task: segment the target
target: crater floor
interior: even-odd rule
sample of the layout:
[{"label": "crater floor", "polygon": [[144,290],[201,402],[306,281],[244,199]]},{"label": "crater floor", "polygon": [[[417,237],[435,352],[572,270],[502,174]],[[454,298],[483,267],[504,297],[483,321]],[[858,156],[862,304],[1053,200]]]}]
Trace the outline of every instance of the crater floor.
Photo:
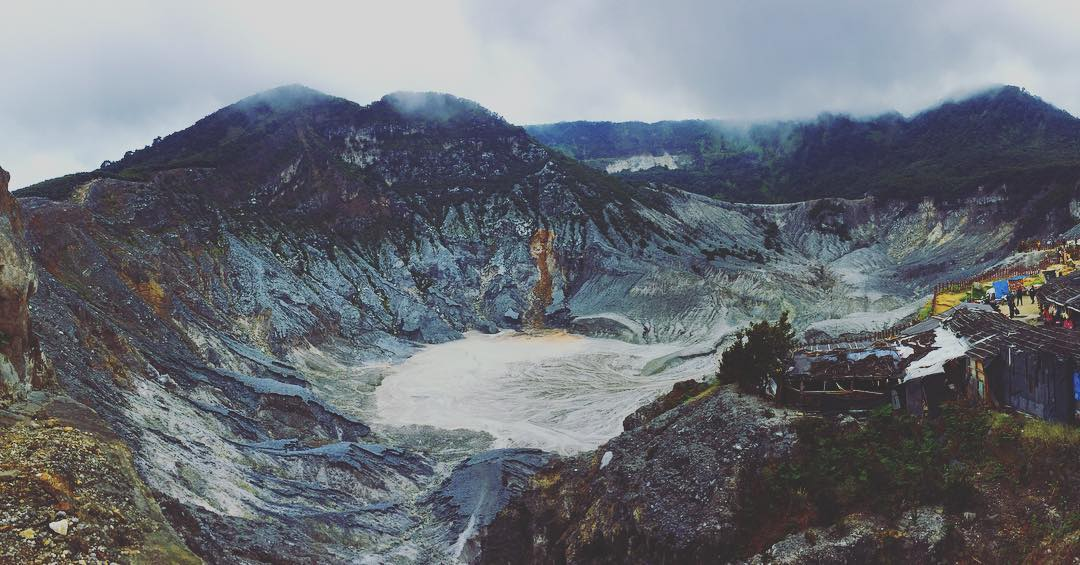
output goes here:
[{"label": "crater floor", "polygon": [[509,331],[491,335],[470,331],[464,339],[426,347],[402,363],[391,368],[375,392],[376,408],[375,430],[414,425],[429,426],[449,430],[462,428],[489,433],[494,438],[492,447],[534,447],[567,455],[594,448],[620,433],[625,416],[669,389],[674,382],[691,378],[700,379],[712,371],[713,356],[692,359],[657,374],[645,375],[642,370],[648,361],[680,350],[678,345],[637,345],[610,339],[594,338],[560,332],[522,333]]}]

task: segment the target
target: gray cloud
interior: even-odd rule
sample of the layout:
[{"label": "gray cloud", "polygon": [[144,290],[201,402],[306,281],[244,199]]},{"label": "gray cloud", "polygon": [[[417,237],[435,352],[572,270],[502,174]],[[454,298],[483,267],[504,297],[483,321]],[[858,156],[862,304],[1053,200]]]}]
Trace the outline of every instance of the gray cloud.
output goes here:
[{"label": "gray cloud", "polygon": [[45,1],[5,7],[0,36],[0,164],[12,171],[14,187],[89,168],[191,123],[215,109],[254,92],[280,84],[298,82],[363,103],[397,90],[438,90],[473,99],[519,124],[575,119],[649,120],[690,117],[749,119],[804,117],[830,110],[866,114],[895,109],[909,114],[949,96],[996,83],[1015,83],[1076,114],[1080,109],[1080,7],[1073,2],[935,1],[876,2],[552,0],[532,3],[491,0],[456,2],[215,2],[153,3],[131,0],[96,3]]}]

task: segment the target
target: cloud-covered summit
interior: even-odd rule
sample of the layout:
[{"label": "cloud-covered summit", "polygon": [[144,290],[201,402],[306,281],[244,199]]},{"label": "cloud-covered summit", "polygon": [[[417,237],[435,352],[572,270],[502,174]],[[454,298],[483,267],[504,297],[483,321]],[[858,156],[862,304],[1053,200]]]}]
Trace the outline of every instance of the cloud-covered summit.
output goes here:
[{"label": "cloud-covered summit", "polygon": [[864,115],[896,110],[909,115],[948,97],[998,83],[1019,84],[1074,114],[1080,113],[1080,10],[1075,3],[920,1],[749,2],[689,0],[665,2],[598,0],[523,4],[492,1],[361,3],[331,0],[297,7],[273,2],[194,2],[166,5],[129,0],[99,4],[44,1],[7,6],[0,41],[0,63],[6,87],[0,91],[0,151],[17,187],[76,170],[86,170],[181,128],[231,101],[275,85],[299,82],[364,104],[393,91],[444,91],[473,100],[519,124],[579,119],[614,120],[714,117],[735,120],[808,117],[826,111]]}]

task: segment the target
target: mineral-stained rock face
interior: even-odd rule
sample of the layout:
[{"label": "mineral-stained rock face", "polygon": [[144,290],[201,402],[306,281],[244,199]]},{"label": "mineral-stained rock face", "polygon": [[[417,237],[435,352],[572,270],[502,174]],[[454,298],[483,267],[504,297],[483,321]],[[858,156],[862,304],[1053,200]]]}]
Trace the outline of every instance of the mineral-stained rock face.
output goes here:
[{"label": "mineral-stained rock face", "polygon": [[546,229],[538,229],[532,236],[529,243],[531,256],[535,262],[538,278],[531,291],[528,309],[525,314],[525,322],[528,327],[535,329],[543,328],[546,310],[552,303],[553,282],[552,277],[555,270],[554,233]]},{"label": "mineral-stained rock face", "polygon": [[37,339],[31,330],[29,301],[36,289],[37,279],[23,236],[23,227],[19,204],[8,191],[9,173],[0,168],[0,407],[13,400],[22,399],[31,388],[46,386],[50,380],[49,368],[37,345]]}]

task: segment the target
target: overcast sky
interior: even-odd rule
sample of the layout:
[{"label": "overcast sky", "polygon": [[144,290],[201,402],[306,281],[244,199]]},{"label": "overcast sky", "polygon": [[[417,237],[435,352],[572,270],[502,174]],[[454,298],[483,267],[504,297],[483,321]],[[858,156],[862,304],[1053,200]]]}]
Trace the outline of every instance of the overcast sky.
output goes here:
[{"label": "overcast sky", "polygon": [[576,0],[510,1],[254,2],[36,1],[3,6],[0,27],[0,165],[11,172],[13,188],[97,165],[188,125],[216,109],[252,93],[294,81],[365,104],[393,90],[436,90],[473,99],[519,124],[578,119],[635,120],[706,117],[746,120],[813,116],[823,111],[869,114],[894,109],[910,114],[946,98],[998,83],[1017,84],[1076,115],[1080,109],[1080,2],[930,1],[678,1]]}]

